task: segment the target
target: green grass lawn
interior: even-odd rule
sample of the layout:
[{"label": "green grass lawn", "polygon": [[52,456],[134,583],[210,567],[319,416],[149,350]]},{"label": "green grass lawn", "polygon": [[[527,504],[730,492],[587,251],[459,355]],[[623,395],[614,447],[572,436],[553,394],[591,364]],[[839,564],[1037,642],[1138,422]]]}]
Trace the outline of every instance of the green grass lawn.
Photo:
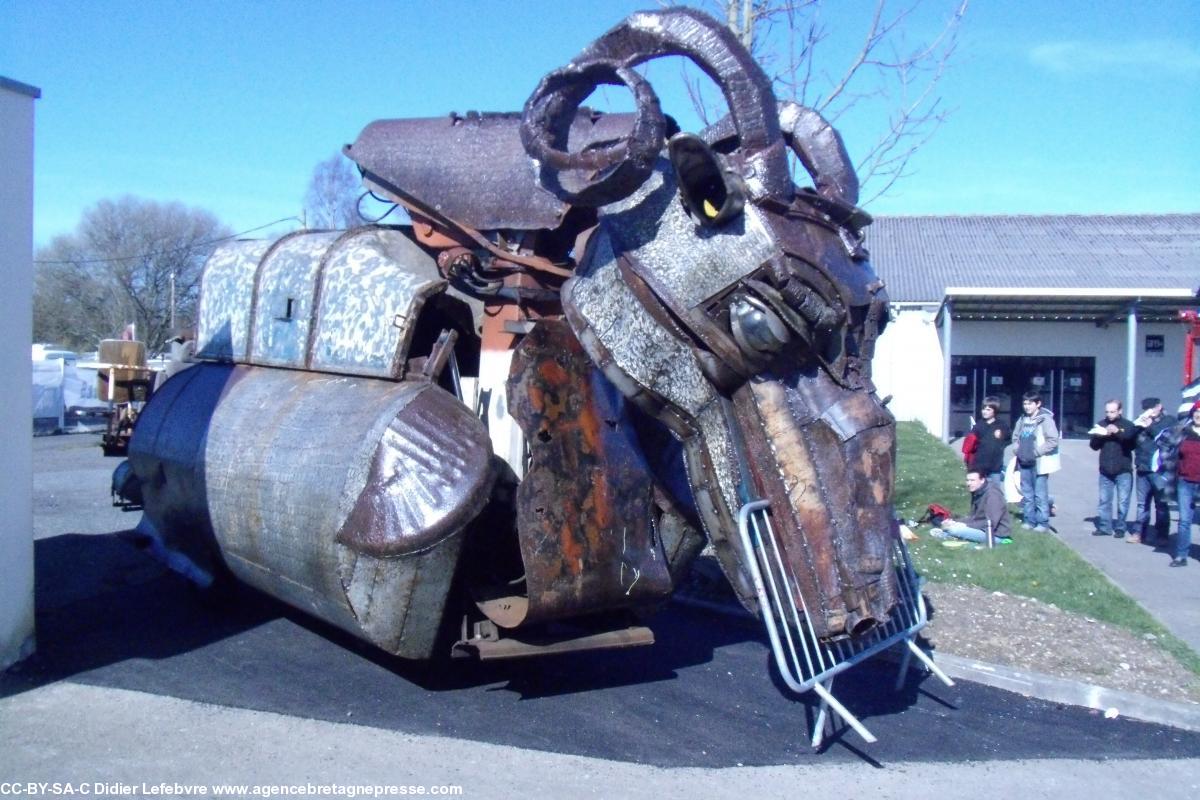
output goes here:
[{"label": "green grass lawn", "polygon": [[[968,545],[953,550],[930,537],[927,525],[916,530],[920,538],[909,547],[918,571],[932,582],[979,586],[983,589],[1028,597],[1142,634],[1153,633],[1158,643],[1195,673],[1200,674],[1200,657],[1101,573],[1053,535],[1014,530],[1012,543],[987,550]],[[898,422],[898,450],[896,488],[896,510],[904,520],[917,520],[932,501],[949,507],[957,516],[969,510],[969,499],[964,485],[965,471],[959,454],[928,433],[919,422]]]}]

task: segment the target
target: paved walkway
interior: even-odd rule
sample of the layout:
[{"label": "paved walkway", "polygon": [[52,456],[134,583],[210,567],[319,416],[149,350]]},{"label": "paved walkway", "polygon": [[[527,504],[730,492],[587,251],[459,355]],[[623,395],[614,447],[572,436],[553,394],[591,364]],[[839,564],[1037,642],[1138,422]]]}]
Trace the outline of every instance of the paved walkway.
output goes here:
[{"label": "paved walkway", "polygon": [[[1135,545],[1109,537],[1092,536],[1097,508],[1097,454],[1089,448],[1086,440],[1067,440],[1062,445],[1062,471],[1050,478],[1050,492],[1057,506],[1057,516],[1051,520],[1062,540],[1104,573],[1125,592],[1134,598],[1174,634],[1200,653],[1200,562],[1197,558],[1197,534],[1193,532],[1192,558],[1188,568],[1171,570],[1167,567],[1170,557],[1166,549],[1155,549],[1147,545]],[[1173,521],[1172,533],[1177,529]]]},{"label": "paved walkway", "polygon": [[[962,734],[953,721],[957,710],[924,717],[930,761],[876,761],[877,747],[852,744],[861,764],[813,758],[801,763],[713,768],[669,768],[374,728],[239,708],[218,706],[147,693],[61,682],[0,700],[0,729],[6,733],[0,752],[0,786],[45,782],[71,782],[73,792],[112,797],[194,793],[212,797],[223,788],[240,785],[237,797],[334,790],[344,797],[350,787],[370,797],[375,786],[390,794],[441,794],[440,787],[461,787],[453,796],[476,800],[519,797],[684,800],[695,798],[794,798],[802,791],[815,797],[870,797],[882,800],[931,796],[983,800],[1131,797],[1140,785],[1158,800],[1195,798],[1200,790],[1200,758],[1099,757],[1007,759],[1001,746],[996,761],[955,760],[945,739]],[[666,727],[655,733],[664,740],[690,740],[692,730]],[[1162,736],[1151,726],[1123,730],[1125,736]],[[599,725],[620,724],[619,720],[593,721]]]}]

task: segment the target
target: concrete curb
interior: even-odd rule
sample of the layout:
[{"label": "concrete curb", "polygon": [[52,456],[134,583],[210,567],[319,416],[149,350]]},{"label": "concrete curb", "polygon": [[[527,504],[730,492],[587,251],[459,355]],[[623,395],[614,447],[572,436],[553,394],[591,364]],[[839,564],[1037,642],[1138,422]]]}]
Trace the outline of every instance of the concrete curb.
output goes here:
[{"label": "concrete curb", "polygon": [[980,683],[1035,698],[1118,714],[1140,720],[1200,732],[1200,705],[1189,704],[1160,700],[1135,693],[1111,689],[1096,685],[969,659],[938,651],[933,655],[935,663],[951,677]]},{"label": "concrete curb", "polygon": [[[1097,685],[970,659],[939,651],[927,651],[937,665],[951,677],[986,685],[1049,702],[1062,703],[1105,712],[1115,710],[1117,714],[1139,720],[1192,731],[1200,731],[1200,704],[1189,704],[1160,700],[1131,692],[1112,689]],[[693,608],[720,614],[760,628],[760,621],[740,607],[691,597],[676,595],[671,601]],[[877,656],[891,660],[899,660],[893,651],[887,651]]]}]

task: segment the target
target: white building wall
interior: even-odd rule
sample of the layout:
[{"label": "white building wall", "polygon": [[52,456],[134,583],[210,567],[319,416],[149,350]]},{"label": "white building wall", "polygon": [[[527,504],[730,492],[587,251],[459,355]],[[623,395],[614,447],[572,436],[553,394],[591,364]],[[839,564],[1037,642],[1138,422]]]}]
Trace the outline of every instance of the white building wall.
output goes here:
[{"label": "white building wall", "polygon": [[930,432],[940,437],[942,433],[942,401],[944,365],[939,333],[935,323],[936,305],[925,307],[907,308],[894,306],[895,317],[877,341],[872,370],[873,379],[881,397],[893,395],[888,407],[898,420],[917,420],[923,422]]},{"label": "white building wall", "polygon": [[[964,321],[953,320],[951,330],[952,355],[997,355],[1063,357],[1091,357],[1095,359],[1095,390],[1093,419],[1103,415],[1103,404],[1110,396],[1125,400],[1127,329],[1123,321],[1101,329],[1089,322]],[[934,321],[936,306],[896,308],[896,316],[878,341],[872,370],[880,396],[894,395],[889,407],[898,420],[921,420],[933,435],[942,436],[944,399],[941,331]],[[1136,417],[1141,398],[1152,395],[1162,398],[1169,411],[1178,400],[1182,380],[1184,337],[1183,325],[1172,323],[1138,324],[1135,381],[1135,408],[1127,416]],[[1145,353],[1146,335],[1163,335],[1164,351],[1158,358]]]},{"label": "white building wall", "polygon": [[0,316],[0,373],[5,401],[0,404],[0,436],[5,452],[3,478],[0,484],[0,597],[0,670],[30,654],[34,646],[32,486],[32,457],[30,367],[32,319],[32,228],[34,98],[0,85],[0,275],[4,276],[6,297],[5,310]]},{"label": "white building wall", "polygon": [[[952,325],[952,355],[1009,355],[1095,358],[1095,390],[1093,420],[1103,416],[1103,403],[1114,397],[1124,402],[1126,395],[1127,326],[1122,320],[1102,329],[1089,322],[983,322],[955,320]],[[1135,409],[1127,417],[1136,417],[1141,398],[1152,395],[1162,398],[1169,410],[1178,402],[1182,379],[1184,339],[1184,326],[1174,323],[1139,324],[1137,328],[1137,343],[1134,399]],[[1145,354],[1145,337],[1154,334],[1163,335],[1165,348],[1160,358]]]}]

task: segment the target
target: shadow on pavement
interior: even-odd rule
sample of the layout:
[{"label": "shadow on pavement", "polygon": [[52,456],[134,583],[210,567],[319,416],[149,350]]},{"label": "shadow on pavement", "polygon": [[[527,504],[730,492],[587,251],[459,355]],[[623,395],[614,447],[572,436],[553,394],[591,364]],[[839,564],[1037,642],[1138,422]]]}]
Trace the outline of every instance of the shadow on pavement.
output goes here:
[{"label": "shadow on pavement", "polygon": [[[0,676],[0,697],[64,680],[300,717],[668,767],[788,764],[814,757],[808,743],[816,706],[810,696],[796,701],[778,687],[768,650],[753,625],[707,611],[670,603],[648,621],[658,640],[654,646],[511,662],[417,664],[392,658],[352,637],[246,589],[221,608],[207,607],[184,581],[149,559],[124,535],[65,535],[36,542],[38,653],[15,674]],[[821,761],[955,761],[1067,756],[1111,757],[1200,755],[1200,735],[1095,715],[964,682],[950,689],[912,672],[899,692],[892,690],[896,664],[874,660],[838,677],[833,691],[881,740],[870,747],[840,724],[827,737]]]}]

